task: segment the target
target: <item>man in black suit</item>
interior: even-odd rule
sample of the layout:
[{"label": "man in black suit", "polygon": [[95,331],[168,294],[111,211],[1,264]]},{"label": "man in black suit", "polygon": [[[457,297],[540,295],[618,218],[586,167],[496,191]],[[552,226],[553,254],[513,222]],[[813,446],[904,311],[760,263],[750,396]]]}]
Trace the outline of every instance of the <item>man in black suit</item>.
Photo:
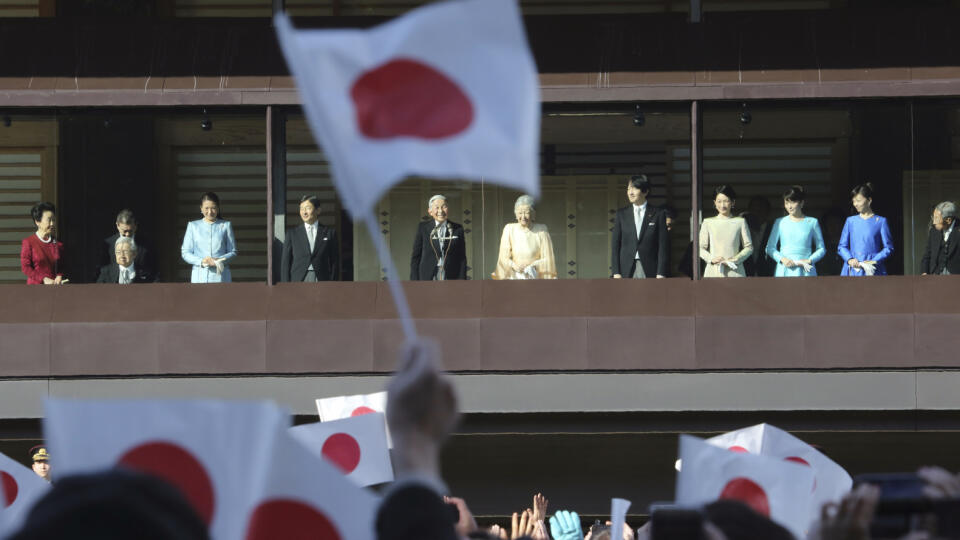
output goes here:
[{"label": "man in black suit", "polygon": [[433,219],[419,224],[415,239],[411,259],[411,280],[442,280],[465,279],[467,266],[463,227],[448,220],[448,207],[444,195],[435,195],[428,201],[428,213]]},{"label": "man in black suit", "polygon": [[955,231],[957,208],[954,203],[947,201],[938,204],[933,213],[932,220],[933,226],[930,230],[927,243],[921,263],[921,275],[954,274],[960,274],[960,253],[958,253],[958,243],[960,243],[960,232]]},{"label": "man in black suit", "polygon": [[[105,238],[101,253],[99,269],[114,266],[116,244],[119,237],[127,237],[136,240],[138,224],[133,212],[128,209],[121,209],[116,218],[117,233]],[[137,248],[134,265],[152,277],[155,276],[155,267],[151,258],[150,250],[145,247],[142,241],[136,244]],[[97,282],[102,283],[98,275]]]},{"label": "man in black suit", "polygon": [[289,229],[286,233],[281,260],[281,282],[311,282],[337,280],[339,275],[338,246],[334,228],[322,225],[318,221],[321,209],[319,199],[312,195],[306,195],[301,198],[299,211],[303,224]]},{"label": "man in black suit", "polygon": [[119,236],[115,245],[115,262],[101,267],[98,276],[97,283],[115,284],[148,283],[157,281],[155,275],[147,269],[137,265],[136,260],[139,249],[132,237]]},{"label": "man in black suit", "polygon": [[771,206],[769,200],[762,196],[755,196],[750,199],[747,211],[741,214],[746,221],[751,233],[754,249],[753,254],[744,261],[744,269],[747,276],[773,276],[776,268],[776,261],[767,256],[765,251],[772,227],[771,218]]},{"label": "man in black suit", "polygon": [[646,175],[630,176],[627,188],[627,195],[631,205],[618,210],[615,217],[612,239],[612,254],[611,269],[613,278],[641,278],[650,277],[665,278],[669,272],[670,241],[666,221],[666,214],[662,208],[657,208],[647,202],[651,187]]}]

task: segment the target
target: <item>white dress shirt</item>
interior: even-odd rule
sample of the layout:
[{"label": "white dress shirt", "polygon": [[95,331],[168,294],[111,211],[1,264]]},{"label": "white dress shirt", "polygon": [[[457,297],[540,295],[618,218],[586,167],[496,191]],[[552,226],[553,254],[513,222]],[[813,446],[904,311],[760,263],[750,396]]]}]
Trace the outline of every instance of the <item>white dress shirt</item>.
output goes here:
[{"label": "white dress shirt", "polygon": [[[317,227],[318,223],[314,222],[313,224],[304,223],[309,244],[311,256],[315,248],[316,237],[317,233]],[[308,269],[308,271],[314,271],[313,265],[311,264]]]},{"label": "white dress shirt", "polygon": [[442,257],[446,234],[447,226],[447,222],[445,221],[441,223],[435,220],[435,226],[438,242],[440,246],[441,253],[441,257],[438,258],[437,265],[440,268],[443,264],[443,257]]},{"label": "white dress shirt", "polygon": [[[638,241],[640,237],[640,233],[648,203],[646,202],[641,205],[634,205],[633,207],[634,211],[635,225],[637,237]],[[635,260],[639,260],[640,258],[638,250],[635,254]]]},{"label": "white dress shirt", "polygon": [[956,221],[952,221],[949,227],[949,228],[944,231],[944,240],[945,244],[947,242],[952,231],[956,223]]},{"label": "white dress shirt", "polygon": [[119,271],[118,284],[131,284],[135,276],[135,271],[134,264],[130,264],[128,267],[119,266]]}]

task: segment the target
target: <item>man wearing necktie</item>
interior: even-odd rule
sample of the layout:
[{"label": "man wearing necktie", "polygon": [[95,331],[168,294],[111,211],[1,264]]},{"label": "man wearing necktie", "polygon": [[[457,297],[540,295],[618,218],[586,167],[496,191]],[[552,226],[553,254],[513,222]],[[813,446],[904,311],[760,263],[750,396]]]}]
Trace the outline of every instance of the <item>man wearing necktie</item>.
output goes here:
[{"label": "man wearing necktie", "polygon": [[137,266],[135,262],[139,248],[131,236],[121,236],[116,240],[114,251],[115,263],[102,266],[96,283],[119,284],[124,285],[134,283],[147,283],[156,281],[156,277],[142,266]]},{"label": "man wearing necktie", "polygon": [[418,228],[413,247],[411,259],[411,280],[439,280],[466,279],[466,253],[464,241],[464,231],[462,226],[448,220],[448,208],[446,198],[442,195],[435,195],[428,201],[428,213],[433,219],[421,223]]},{"label": "man wearing necktie", "polygon": [[321,210],[319,199],[313,195],[306,195],[301,198],[299,213],[303,223],[287,231],[281,257],[281,282],[312,282],[337,280],[339,274],[338,247],[334,229],[318,222]]},{"label": "man wearing necktie", "polygon": [[613,278],[638,278],[652,277],[663,278],[668,275],[669,267],[670,240],[666,222],[666,214],[664,210],[649,204],[647,198],[650,192],[651,186],[645,174],[630,177],[627,187],[627,194],[630,205],[618,210],[615,216],[612,238],[611,274]]},{"label": "man wearing necktie", "polygon": [[945,201],[938,204],[935,208],[932,215],[932,226],[929,233],[928,240],[921,262],[921,275],[941,275],[960,274],[960,251],[957,246],[960,242],[960,234],[956,230],[957,207],[953,202]]}]

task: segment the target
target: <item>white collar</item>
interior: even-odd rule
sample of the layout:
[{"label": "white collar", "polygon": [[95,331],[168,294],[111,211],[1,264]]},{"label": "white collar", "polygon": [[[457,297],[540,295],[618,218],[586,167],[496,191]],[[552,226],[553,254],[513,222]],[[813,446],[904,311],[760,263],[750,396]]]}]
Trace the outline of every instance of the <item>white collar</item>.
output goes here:
[{"label": "white collar", "polygon": [[446,226],[447,222],[448,221],[440,222],[439,222],[435,220],[435,227],[438,228]]},{"label": "white collar", "polygon": [[644,213],[647,207],[648,201],[645,201],[642,205],[638,205],[634,204],[632,205],[634,208],[635,212],[638,207]]},{"label": "white collar", "polygon": [[121,273],[125,271],[127,271],[132,274],[135,274],[135,270],[134,263],[130,262],[132,263],[130,265],[125,267],[118,264],[119,270]]},{"label": "white collar", "polygon": [[312,224],[311,224],[304,222],[304,225],[306,229],[316,228],[319,222],[315,222]]},{"label": "white collar", "polygon": [[956,224],[956,220],[954,220],[949,227],[949,228],[943,231],[944,235],[951,234]]},{"label": "white collar", "polygon": [[46,240],[45,240],[40,236],[39,232],[36,233],[36,235],[40,241],[45,243],[49,243],[53,242],[53,238],[52,235]]}]

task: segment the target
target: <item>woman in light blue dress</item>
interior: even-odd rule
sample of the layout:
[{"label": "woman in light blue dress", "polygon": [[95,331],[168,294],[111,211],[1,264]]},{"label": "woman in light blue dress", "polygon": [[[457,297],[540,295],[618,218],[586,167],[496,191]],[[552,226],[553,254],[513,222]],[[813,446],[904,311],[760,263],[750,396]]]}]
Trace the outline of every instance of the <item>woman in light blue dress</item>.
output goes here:
[{"label": "woman in light blue dress", "polygon": [[805,196],[802,186],[792,186],[783,195],[785,208],[787,215],[777,220],[773,225],[766,247],[766,252],[777,264],[774,277],[796,277],[816,275],[815,263],[822,259],[826,252],[822,233],[818,222],[815,218],[804,216],[802,210]]},{"label": "woman in light blue dress", "polygon": [[851,193],[852,202],[858,214],[847,218],[839,240],[838,251],[844,261],[841,276],[886,275],[885,261],[894,251],[892,236],[886,219],[873,213],[871,205],[873,188],[870,182],[856,186]]},{"label": "woman in light blue dress", "polygon": [[201,196],[201,212],[203,219],[189,222],[186,230],[181,249],[182,259],[192,266],[191,283],[212,283],[231,282],[231,275],[228,262],[237,255],[235,239],[230,222],[218,218],[219,210],[219,198],[215,193],[207,192]]}]

